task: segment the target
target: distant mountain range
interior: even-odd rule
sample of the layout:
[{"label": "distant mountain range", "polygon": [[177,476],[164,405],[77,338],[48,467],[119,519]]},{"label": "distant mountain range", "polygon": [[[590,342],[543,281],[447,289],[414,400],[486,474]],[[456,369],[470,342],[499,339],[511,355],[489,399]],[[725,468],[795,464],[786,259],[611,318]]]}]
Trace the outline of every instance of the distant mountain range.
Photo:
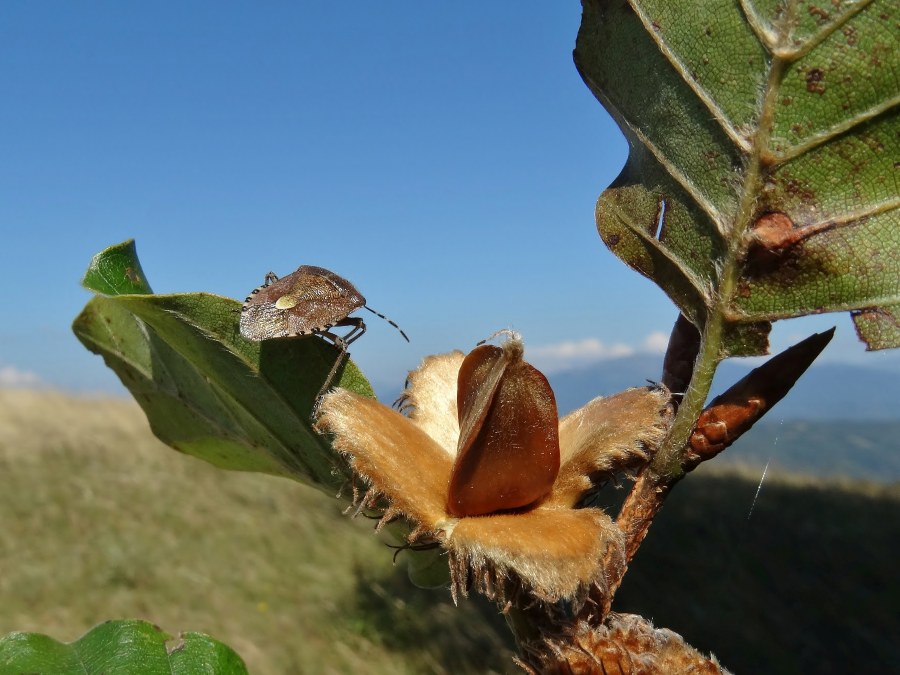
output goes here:
[{"label": "distant mountain range", "polygon": [[[792,391],[769,413],[767,420],[771,422],[774,418],[817,420],[834,420],[838,419],[900,421],[900,378],[895,372],[850,365],[824,363],[812,366],[800,379]],[[638,355],[630,357],[606,360],[577,370],[561,371],[547,376],[556,393],[559,412],[564,414],[582,405],[595,396],[611,394],[628,387],[639,386],[648,380],[659,381],[661,374],[661,357]],[[753,368],[736,360],[728,360],[719,367],[712,394],[720,393],[746,375]]]},{"label": "distant mountain range", "polygon": [[[773,469],[824,477],[852,477],[884,482],[900,481],[900,378],[896,373],[857,366],[825,363],[811,367],[793,389],[759,424],[716,460],[717,466],[743,465],[760,471],[768,461]],[[548,377],[556,395],[561,416],[597,396],[607,395],[660,378],[661,357],[637,355],[603,361],[575,370],[552,373]],[[719,368],[712,393],[719,393],[748,373],[752,368],[737,361],[726,361]],[[381,400],[391,402],[400,392],[380,386],[377,391]]]},{"label": "distant mountain range", "polygon": [[[801,378],[795,387],[766,417],[769,422],[779,419],[830,420],[867,420],[900,421],[900,376],[894,371],[882,371],[861,366],[826,363],[813,365]],[[581,368],[552,373],[547,375],[556,395],[559,412],[563,415],[579,407],[596,396],[603,396],[660,379],[662,356],[636,355],[628,357],[604,360]],[[719,367],[712,394],[720,393],[747,374],[753,368],[736,360],[727,360]],[[395,385],[381,386],[375,382],[377,394],[382,401],[391,402],[400,394]]]},{"label": "distant mountain range", "polygon": [[746,467],[760,474],[768,463],[768,472],[802,474],[825,478],[858,478],[876,482],[891,483],[900,481],[900,421],[810,421],[798,420],[770,421],[766,418],[710,463],[719,468],[730,466]]}]

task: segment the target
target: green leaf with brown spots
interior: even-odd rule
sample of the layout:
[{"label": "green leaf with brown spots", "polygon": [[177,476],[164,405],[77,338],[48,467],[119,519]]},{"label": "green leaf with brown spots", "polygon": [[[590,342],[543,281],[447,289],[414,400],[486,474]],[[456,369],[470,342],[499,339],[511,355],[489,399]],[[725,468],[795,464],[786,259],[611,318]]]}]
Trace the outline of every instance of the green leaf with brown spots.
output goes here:
[{"label": "green leaf with brown spots", "polygon": [[[91,269],[141,269],[131,241],[96,255],[85,279],[98,294],[89,301],[72,326],[77,337],[89,350],[102,356],[143,408],[156,435],[171,447],[223,468],[281,475],[315,486],[333,495],[349,475],[348,469],[326,439],[314,430],[310,419],[316,397],[340,351],[317,336],[251,342],[243,338],[239,331],[240,303],[232,299],[205,293],[158,295],[140,293],[112,294],[112,285],[96,281]],[[335,383],[365,396],[374,396],[371,386],[354,364],[347,359]]]},{"label": "green leaf with brown spots", "polygon": [[247,670],[243,661],[231,648],[201,633],[188,632],[174,638],[148,622],[135,620],[107,621],[95,627],[79,639],[70,643],[59,642],[48,636],[36,633],[14,632],[0,638],[0,674],[50,674],[123,675],[127,673],[140,673],[146,675],[246,675]]},{"label": "green leaf with brown spots", "polygon": [[606,245],[630,266],[655,281],[704,333],[721,337],[722,356],[765,352],[770,321],[821,312],[852,311],[861,338],[871,350],[900,346],[900,187],[897,176],[900,163],[900,51],[897,40],[900,9],[892,0],[822,2],[818,5],[794,0],[711,0],[701,3],[675,3],[664,0],[583,0],[584,12],[574,57],[584,80],[617,121],[632,147],[626,167],[597,203],[597,226]]}]

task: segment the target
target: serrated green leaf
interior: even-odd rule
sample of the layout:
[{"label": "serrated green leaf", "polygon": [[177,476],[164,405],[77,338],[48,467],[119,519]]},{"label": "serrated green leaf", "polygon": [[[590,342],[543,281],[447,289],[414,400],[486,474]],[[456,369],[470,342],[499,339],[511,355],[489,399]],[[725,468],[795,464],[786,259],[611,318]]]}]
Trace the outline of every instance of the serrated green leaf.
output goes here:
[{"label": "serrated green leaf", "polygon": [[[897,7],[886,1],[832,3],[819,7],[802,2],[714,0],[698,4],[643,0],[622,3],[586,0],[574,59],[586,83],[616,119],[632,146],[626,167],[597,203],[597,223],[602,239],[615,254],[662,287],[686,316],[700,326],[711,320],[722,322],[724,355],[763,353],[769,321],[813,313],[867,309],[867,317],[879,316],[878,329],[858,331],[871,348],[900,347],[900,331],[884,320],[900,302],[900,190],[897,179],[900,88],[900,50],[896,50]],[[783,214],[784,237],[772,241],[753,228],[767,214]]]},{"label": "serrated green leaf", "polygon": [[93,257],[82,280],[82,285],[93,292],[108,295],[135,294],[151,294],[152,290],[147,280],[137,256],[135,243],[132,238],[119,244],[111,246]]},{"label": "serrated green leaf", "polygon": [[150,623],[136,620],[105,621],[74,642],[62,643],[42,634],[15,632],[0,638],[0,675],[45,674],[121,675],[137,673],[144,675],[243,675],[248,672],[241,658],[227,646],[201,633],[185,633],[175,639]]},{"label": "serrated green leaf", "polygon": [[[337,348],[314,336],[252,343],[239,335],[240,304],[235,300],[204,293],[189,294],[94,296],[72,325],[77,338],[92,352],[102,355],[145,411],[155,434],[172,447],[223,468],[276,474],[306,483],[333,494],[350,475],[347,467],[325,439],[314,430],[310,418],[318,391],[340,352]],[[375,397],[370,385],[352,362],[346,360],[335,383],[361,394]]]}]

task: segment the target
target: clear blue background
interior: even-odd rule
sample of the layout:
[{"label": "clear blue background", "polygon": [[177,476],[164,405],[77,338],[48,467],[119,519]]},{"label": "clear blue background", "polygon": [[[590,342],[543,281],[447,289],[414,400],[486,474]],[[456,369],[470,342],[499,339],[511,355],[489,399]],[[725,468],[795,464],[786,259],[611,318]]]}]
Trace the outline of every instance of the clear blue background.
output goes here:
[{"label": "clear blue background", "polygon": [[[610,118],[580,80],[570,58],[580,18],[580,3],[539,1],[385,2],[226,2],[132,3],[6,2],[0,5],[0,222],[3,232],[0,271],[5,300],[0,319],[0,367],[8,382],[35,376],[45,383],[80,390],[116,389],[115,377],[74,339],[68,326],[89,297],[77,284],[91,256],[106,246],[134,236],[149,280],[158,293],[205,290],[241,299],[271,270],[283,275],[303,264],[323,265],[352,280],[375,308],[396,320],[413,339],[409,346],[385,323],[367,315],[369,333],[353,346],[354,357],[375,382],[397,382],[426,354],[471,346],[500,327],[518,328],[543,367],[560,369],[625,347],[638,350],[653,333],[668,333],[676,312],[663,293],[607,253],[593,227],[593,202],[624,164],[628,148]],[[791,321],[774,333],[775,347],[836,323],[840,331],[826,358],[897,367],[896,354],[863,356],[846,315]]]}]

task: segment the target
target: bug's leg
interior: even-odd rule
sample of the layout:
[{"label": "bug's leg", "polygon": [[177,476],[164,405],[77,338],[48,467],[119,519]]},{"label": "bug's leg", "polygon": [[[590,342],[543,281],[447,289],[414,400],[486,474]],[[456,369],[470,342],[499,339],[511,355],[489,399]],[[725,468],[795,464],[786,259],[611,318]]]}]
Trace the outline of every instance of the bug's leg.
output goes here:
[{"label": "bug's leg", "polygon": [[322,399],[329,389],[342,363],[349,353],[348,349],[349,345],[364,334],[366,330],[365,322],[359,317],[345,317],[334,324],[332,327],[353,327],[346,335],[340,336],[328,330],[315,331],[315,333],[331,341],[340,351],[338,356],[323,384],[316,396],[311,416],[313,419],[317,415],[318,409]]},{"label": "bug's leg", "polygon": [[366,326],[362,318],[358,317],[346,317],[334,323],[333,327],[343,327],[352,326],[352,330],[343,336],[342,340],[347,347],[353,342],[362,336],[366,331]]},{"label": "bug's leg", "polygon": [[267,287],[278,280],[279,278],[277,275],[270,271],[265,275],[263,287]]},{"label": "bug's leg", "polygon": [[318,413],[319,407],[324,396],[329,390],[334,379],[340,367],[344,360],[348,355],[347,342],[341,337],[328,331],[316,331],[316,334],[324,337],[329,340],[340,350],[336,359],[315,398],[311,412],[310,419],[315,419]]}]

